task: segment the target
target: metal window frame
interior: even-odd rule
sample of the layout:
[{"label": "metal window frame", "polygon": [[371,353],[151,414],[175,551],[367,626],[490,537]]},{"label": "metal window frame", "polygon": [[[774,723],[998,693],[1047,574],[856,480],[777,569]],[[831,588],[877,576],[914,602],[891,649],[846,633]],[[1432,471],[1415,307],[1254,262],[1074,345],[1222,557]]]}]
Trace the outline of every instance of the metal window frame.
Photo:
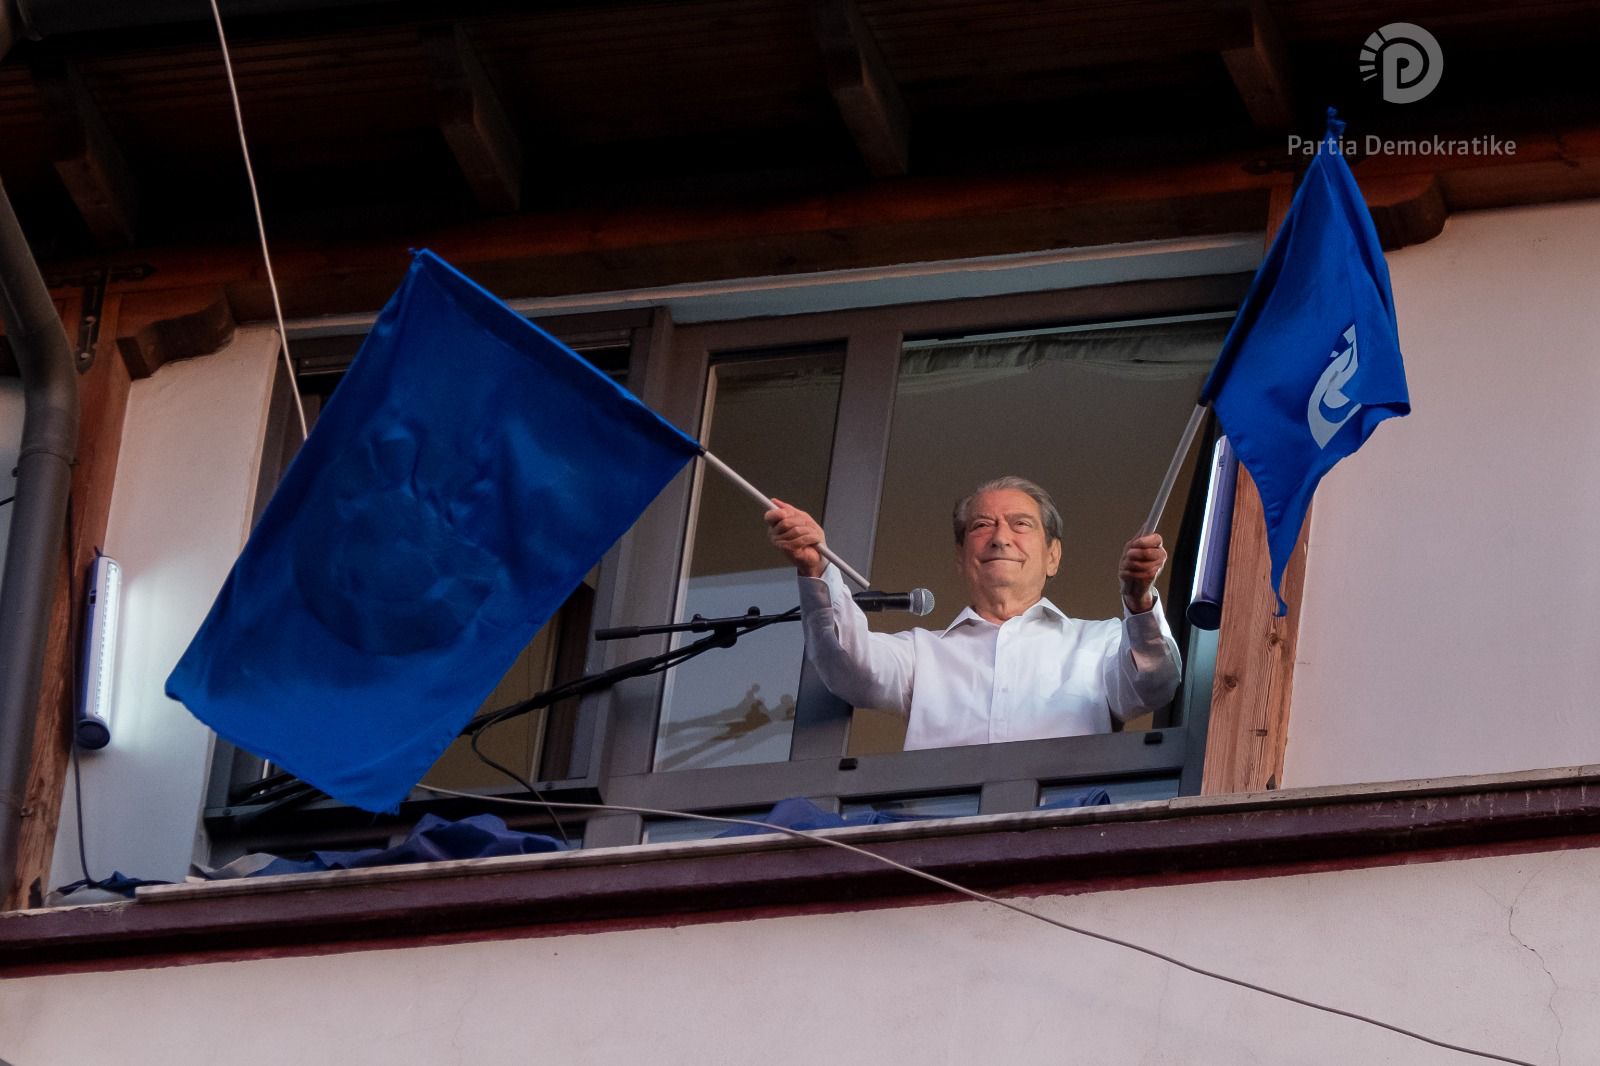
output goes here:
[{"label": "metal window frame", "polygon": [[[657,772],[651,770],[661,686],[659,680],[635,684],[630,692],[595,698],[595,712],[607,720],[611,745],[598,788],[605,802],[666,810],[723,810],[755,808],[798,795],[835,810],[843,800],[977,790],[981,815],[1036,807],[1041,785],[1148,777],[1175,777],[1180,795],[1200,791],[1216,637],[1179,626],[1188,664],[1177,723],[1146,731],[851,757],[844,755],[851,709],[823,689],[807,664],[802,670],[790,759],[785,762]],[[1132,320],[1235,308],[1250,280],[1245,274],[1115,284],[1064,291],[676,327],[664,363],[650,368],[657,381],[668,381],[646,401],[679,426],[701,425],[711,362],[722,353],[844,344],[845,366],[825,505],[830,544],[867,574],[872,559],[902,344],[907,338]],[[693,511],[695,474],[680,485],[668,508],[677,543],[639,547],[628,599],[637,621],[672,617],[681,583],[681,550]],[[617,813],[593,816],[585,833],[585,846],[638,844],[645,829],[643,816]],[[615,650],[613,660],[665,647],[665,637],[651,646]]]},{"label": "metal window frame", "polygon": [[[845,757],[850,707],[827,692],[804,666],[789,761],[654,773],[655,736],[664,681],[661,676],[633,679],[581,701],[568,776],[536,782],[547,797],[673,810],[706,811],[759,808],[790,796],[805,796],[833,810],[843,801],[976,790],[981,815],[1033,808],[1043,785],[1176,776],[1180,795],[1200,792],[1216,637],[1177,625],[1187,666],[1178,723],[1140,732]],[[1248,286],[1249,275],[1235,274],[1130,282],[1057,291],[676,326],[665,309],[541,318],[541,324],[570,343],[626,328],[631,343],[628,387],[650,407],[686,430],[702,425],[711,361],[722,353],[843,345],[845,360],[825,504],[831,545],[870,575],[902,344],[906,339],[1080,324],[1098,324],[1233,309]],[[701,463],[693,464],[673,480],[602,564],[594,607],[595,627],[676,618]],[[307,804],[290,820],[253,828],[251,810],[227,805],[236,757],[228,745],[218,744],[205,814],[207,828],[225,853],[285,846],[299,848],[373,836],[373,817],[328,801]],[[638,844],[645,829],[642,815],[600,812],[584,820],[583,847]],[[598,671],[666,648],[668,637],[590,643],[586,666]],[[407,825],[425,810],[466,813],[460,802],[418,798],[403,805],[392,825]],[[545,816],[531,809],[506,820],[536,830]]]}]

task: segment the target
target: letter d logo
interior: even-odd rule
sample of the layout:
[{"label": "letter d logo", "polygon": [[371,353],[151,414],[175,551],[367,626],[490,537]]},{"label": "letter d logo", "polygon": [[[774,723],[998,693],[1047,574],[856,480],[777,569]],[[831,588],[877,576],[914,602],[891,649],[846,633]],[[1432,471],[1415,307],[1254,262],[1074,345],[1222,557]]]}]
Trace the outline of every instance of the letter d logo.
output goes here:
[{"label": "letter d logo", "polygon": [[1381,75],[1382,96],[1386,102],[1401,104],[1416,102],[1430,94],[1437,86],[1442,76],[1443,60],[1442,50],[1432,34],[1416,24],[1397,22],[1383,26],[1366,39],[1360,53],[1360,69],[1364,81]]}]

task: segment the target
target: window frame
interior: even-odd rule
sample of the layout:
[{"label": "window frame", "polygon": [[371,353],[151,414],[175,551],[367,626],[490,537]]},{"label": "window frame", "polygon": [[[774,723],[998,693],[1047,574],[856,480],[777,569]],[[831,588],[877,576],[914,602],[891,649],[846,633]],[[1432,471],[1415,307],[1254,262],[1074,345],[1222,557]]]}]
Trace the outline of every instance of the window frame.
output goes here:
[{"label": "window frame", "polygon": [[[803,667],[788,761],[656,772],[653,767],[664,676],[631,679],[580,701],[567,776],[535,781],[546,798],[700,812],[761,808],[798,795],[836,811],[841,802],[977,791],[979,815],[1031,810],[1044,786],[1174,776],[1181,796],[1200,792],[1216,635],[1199,633],[1174,617],[1186,664],[1179,722],[1144,731],[855,756],[845,755],[852,709],[823,689],[808,662]],[[869,576],[903,343],[906,339],[1080,324],[1102,324],[1235,309],[1251,280],[1246,273],[1116,283],[1044,292],[678,325],[664,307],[540,317],[540,325],[575,347],[594,347],[596,339],[626,337],[630,352],[627,386],[649,406],[680,428],[702,426],[711,362],[721,354],[841,346],[846,354],[824,507],[830,544]],[[686,579],[687,533],[706,469],[696,462],[675,478],[602,563],[593,606],[593,628],[676,620]],[[244,850],[297,849],[366,840],[407,826],[426,810],[454,816],[471,812],[470,801],[415,796],[392,819],[381,820],[326,799],[305,803],[290,817],[257,821],[260,809],[230,803],[230,790],[246,757],[219,740],[203,815],[216,862]],[[584,848],[637,844],[644,838],[645,818],[637,813],[599,812],[580,819]],[[584,665],[590,673],[666,649],[665,635],[599,643],[590,637]],[[547,816],[532,809],[506,817],[515,826],[541,832]],[[484,795],[519,794],[508,786],[477,791]],[[1197,469],[1207,468],[1210,448],[1201,448]]]},{"label": "window frame", "polygon": [[[652,766],[662,679],[642,679],[591,697],[585,711],[607,724],[610,743],[599,791],[607,803],[667,810],[718,811],[761,807],[799,795],[835,811],[843,799],[904,797],[954,791],[978,791],[980,815],[1033,809],[1043,785],[1161,776],[1177,778],[1180,796],[1200,792],[1210,698],[1209,684],[1191,684],[1189,678],[1210,677],[1216,636],[1189,629],[1173,619],[1187,647],[1179,724],[1145,731],[859,756],[845,755],[851,709],[823,689],[809,663],[803,665],[789,761],[658,772]],[[1216,275],[1087,287],[1061,291],[678,326],[663,361],[650,368],[656,387],[642,398],[676,425],[701,426],[710,369],[718,354],[844,345],[846,359],[824,508],[830,545],[869,577],[903,342],[917,337],[1140,320],[1170,315],[1234,310],[1248,285],[1249,275]],[[706,470],[697,463],[690,477],[673,483],[661,504],[678,530],[675,544],[635,553],[639,565],[629,575],[631,624],[674,618],[684,579],[683,541]],[[642,815],[607,813],[589,819],[585,847],[638,844],[646,827]],[[667,637],[597,652],[604,666],[666,647]],[[1200,449],[1199,470],[1208,467],[1209,448]]]}]

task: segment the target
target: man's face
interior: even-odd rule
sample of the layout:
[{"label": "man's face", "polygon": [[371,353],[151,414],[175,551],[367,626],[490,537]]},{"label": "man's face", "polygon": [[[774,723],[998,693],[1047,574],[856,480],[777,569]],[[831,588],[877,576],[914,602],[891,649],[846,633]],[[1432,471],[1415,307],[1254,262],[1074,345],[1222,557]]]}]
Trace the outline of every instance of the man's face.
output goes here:
[{"label": "man's face", "polygon": [[975,603],[989,599],[995,592],[1005,592],[1009,598],[1021,598],[1031,602],[1041,597],[1046,579],[1055,575],[1061,560],[1061,541],[1047,541],[1038,503],[1029,495],[1013,488],[983,492],[975,499],[969,515],[965,538],[957,550],[957,564],[967,584],[970,598]]}]

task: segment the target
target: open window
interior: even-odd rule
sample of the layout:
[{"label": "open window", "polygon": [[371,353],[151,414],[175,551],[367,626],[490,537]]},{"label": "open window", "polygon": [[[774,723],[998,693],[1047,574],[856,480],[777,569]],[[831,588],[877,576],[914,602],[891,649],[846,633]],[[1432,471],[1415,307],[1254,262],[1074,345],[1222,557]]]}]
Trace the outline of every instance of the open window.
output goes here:
[{"label": "open window", "polygon": [[[672,327],[661,310],[605,327],[592,316],[540,320],[764,490],[818,514],[835,549],[888,591],[928,586],[939,601],[927,624],[944,625],[964,604],[948,521],[953,499],[987,477],[1020,472],[1054,493],[1066,517],[1066,564],[1046,593],[1070,615],[1092,618],[1119,615],[1115,568],[1120,548],[1143,518],[1248,278],[1225,276]],[[791,796],[847,813],[873,808],[944,816],[1026,810],[1102,786],[1119,802],[1199,792],[1215,636],[1189,629],[1184,617],[1205,494],[1206,442],[1194,447],[1161,527],[1172,557],[1159,588],[1185,660],[1185,681],[1173,704],[1110,734],[903,752],[903,721],[870,708],[851,708],[827,692],[805,662],[799,625],[775,625],[660,676],[637,678],[498,729],[484,743],[548,796],[672,810],[749,815]],[[715,473],[696,463],[674,480],[529,649],[491,703],[507,703],[575,674],[597,671],[671,646],[667,636],[598,642],[595,628],[787,610],[798,601],[794,573],[767,544],[758,507]],[[279,805],[258,762],[228,750],[219,761],[206,818],[221,860],[242,851],[381,843],[426,810],[465,815],[470,805],[417,792],[394,819],[375,819],[324,799]],[[607,813],[563,819],[569,836],[587,848],[704,835],[706,826]],[[482,794],[517,795],[525,791],[456,745],[432,771],[427,781]],[[327,391],[341,364],[332,341],[298,348],[309,391]],[[532,831],[548,831],[548,817],[534,810],[507,819]],[[885,614],[874,625],[901,629],[919,620]]]}]

